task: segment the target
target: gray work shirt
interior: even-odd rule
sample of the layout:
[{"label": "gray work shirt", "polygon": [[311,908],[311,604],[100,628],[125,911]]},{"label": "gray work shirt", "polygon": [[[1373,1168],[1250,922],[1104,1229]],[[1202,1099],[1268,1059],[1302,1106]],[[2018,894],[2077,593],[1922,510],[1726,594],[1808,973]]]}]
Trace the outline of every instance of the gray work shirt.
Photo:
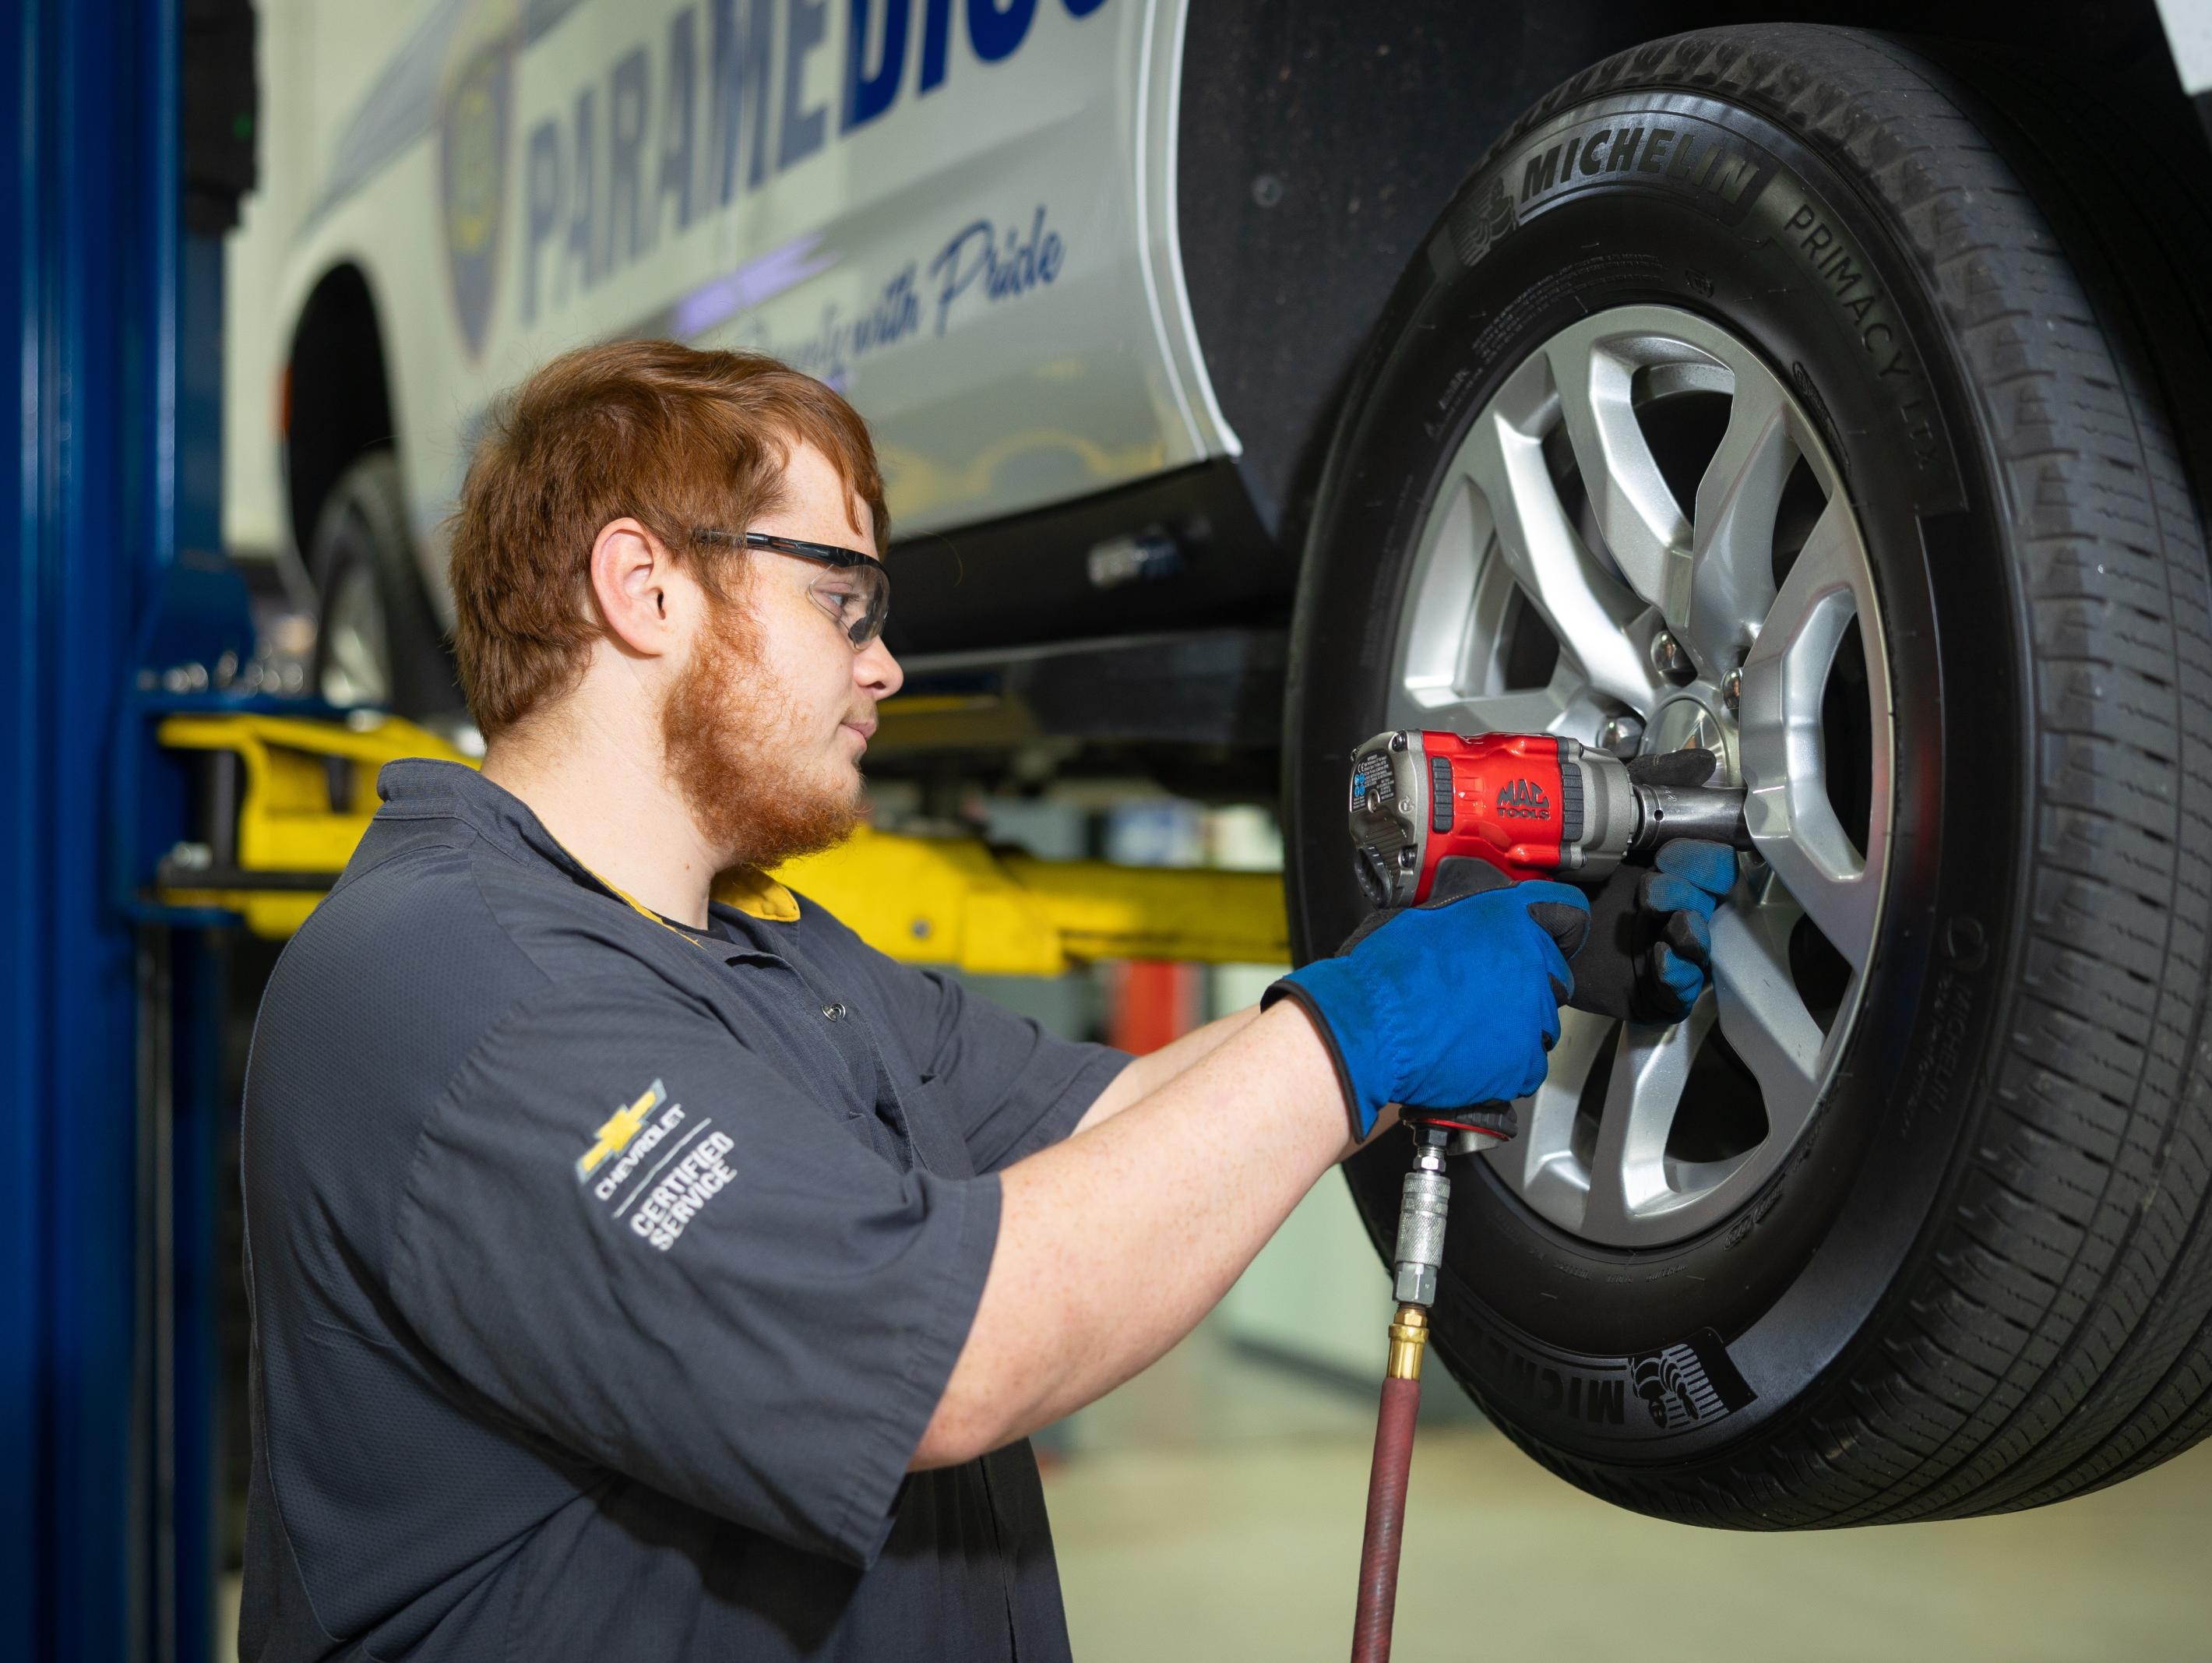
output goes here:
[{"label": "gray work shirt", "polygon": [[1065,1135],[1127,1059],[1103,1047],[1076,1045],[870,949],[828,913],[763,882],[757,914],[717,904],[708,932],[684,932],[623,899],[570,858],[519,800],[462,766],[405,762],[382,773],[383,806],[337,886],[286,948],[263,999],[246,1090],[244,1146],[254,1430],[241,1630],[245,1658],[559,1659],[1066,1659],[1066,1633],[1035,1460],[1025,1443],[946,1470],[906,1472],[969,1331],[996,1240],[1000,1168]]}]

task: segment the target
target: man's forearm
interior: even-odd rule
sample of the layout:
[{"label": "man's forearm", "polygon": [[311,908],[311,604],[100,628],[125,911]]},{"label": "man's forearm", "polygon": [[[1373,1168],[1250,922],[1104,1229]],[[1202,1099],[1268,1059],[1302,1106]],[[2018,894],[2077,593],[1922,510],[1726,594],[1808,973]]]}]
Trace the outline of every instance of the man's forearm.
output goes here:
[{"label": "man's forearm", "polygon": [[1001,1174],[1003,1204],[997,1245],[972,1329],[913,1463],[919,1467],[952,1464],[999,1447],[1094,1399],[1155,1361],[1210,1309],[1319,1176],[1353,1147],[1339,1081],[1328,1050],[1304,1014],[1289,1003],[1238,1020],[1194,1062],[1108,1120],[1021,1161]]},{"label": "man's forearm", "polygon": [[1078,1134],[1105,1122],[1203,1059],[1260,1015],[1257,1006],[1240,1010],[1206,1024],[1153,1052],[1133,1058],[1085,1113],[1075,1129]]}]

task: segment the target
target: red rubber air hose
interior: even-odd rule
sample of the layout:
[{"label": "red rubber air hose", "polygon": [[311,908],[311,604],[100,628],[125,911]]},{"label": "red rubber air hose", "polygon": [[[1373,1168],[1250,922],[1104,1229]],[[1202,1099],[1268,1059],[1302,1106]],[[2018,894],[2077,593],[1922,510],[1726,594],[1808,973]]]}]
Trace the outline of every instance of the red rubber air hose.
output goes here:
[{"label": "red rubber air hose", "polygon": [[1385,1663],[1389,1659],[1408,1478],[1420,1395],[1419,1363],[1425,1340],[1425,1314],[1411,1306],[1402,1307],[1393,1326],[1389,1371],[1382,1384],[1369,1488],[1352,1652],[1352,1663]]}]

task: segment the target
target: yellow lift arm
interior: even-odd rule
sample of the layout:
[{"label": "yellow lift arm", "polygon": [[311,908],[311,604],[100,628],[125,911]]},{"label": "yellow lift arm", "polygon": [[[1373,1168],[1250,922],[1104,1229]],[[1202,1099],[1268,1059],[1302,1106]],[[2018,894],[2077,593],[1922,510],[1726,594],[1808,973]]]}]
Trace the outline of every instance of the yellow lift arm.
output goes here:
[{"label": "yellow lift arm", "polygon": [[[978,974],[1056,975],[1079,962],[1107,958],[1285,963],[1289,952],[1282,887],[1276,873],[1125,867],[1098,862],[1054,862],[990,847],[978,840],[909,836],[864,830],[837,850],[791,862],[773,876],[831,910],[877,949],[902,960],[951,965]],[[410,756],[469,762],[434,734],[397,718],[358,718],[345,723],[247,713],[166,717],[158,735],[166,749],[234,756],[239,771],[229,848],[183,845],[163,864],[158,896],[165,904],[232,911],[257,935],[280,939],[298,928],[349,858],[376,807],[375,774],[386,762]]]}]

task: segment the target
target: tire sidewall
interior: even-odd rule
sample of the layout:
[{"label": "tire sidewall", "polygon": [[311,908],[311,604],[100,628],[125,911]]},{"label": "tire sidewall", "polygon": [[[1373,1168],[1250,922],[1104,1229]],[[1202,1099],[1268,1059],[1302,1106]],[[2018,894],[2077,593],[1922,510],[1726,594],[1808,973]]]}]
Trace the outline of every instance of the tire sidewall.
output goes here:
[{"label": "tire sidewall", "polygon": [[[351,568],[368,567],[384,610],[392,707],[397,713],[417,719],[441,719],[459,713],[462,707],[452,657],[421,576],[399,458],[389,449],[372,451],[356,460],[339,478],[318,517],[308,567],[325,608]],[[319,691],[324,667],[323,635],[319,628],[313,671]]]},{"label": "tire sidewall", "polygon": [[[1641,1463],[1708,1454],[1787,1410],[1849,1349],[1895,1283],[1948,1176],[1997,1028],[2027,855],[2021,780],[2028,740],[2019,592],[1971,397],[1925,280],[1887,218],[1820,157],[1761,112],[1686,89],[1612,92],[1571,105],[1513,138],[1469,181],[1393,297],[1339,431],[1306,552],[1294,633],[1286,786],[1292,924],[1302,958],[1339,938],[1359,913],[1341,822],[1343,757],[1380,725],[1414,542],[1467,427],[1504,378],[1548,336],[1592,311],[1632,303],[1675,306],[1714,319],[1763,353],[1820,428],[1858,513],[1882,605],[1895,725],[1889,887],[1857,1023],[1816,1116],[1784,1168],[1726,1223],[1672,1248],[1626,1253],[1577,1242],[1537,1218],[1479,1162],[1458,1162],[1437,1343],[1455,1375],[1516,1437],[1579,1459]],[[1347,1168],[1377,1244],[1395,1220],[1404,1147],[1387,1138]],[[1723,1409],[1651,1383],[1662,1362],[1671,1378],[1702,1369]],[[1552,154],[1572,157],[1573,183],[1540,183]],[[1944,836],[1946,804],[1972,805],[1972,828]],[[1589,174],[1583,145],[1599,134],[1607,161]]]}]

